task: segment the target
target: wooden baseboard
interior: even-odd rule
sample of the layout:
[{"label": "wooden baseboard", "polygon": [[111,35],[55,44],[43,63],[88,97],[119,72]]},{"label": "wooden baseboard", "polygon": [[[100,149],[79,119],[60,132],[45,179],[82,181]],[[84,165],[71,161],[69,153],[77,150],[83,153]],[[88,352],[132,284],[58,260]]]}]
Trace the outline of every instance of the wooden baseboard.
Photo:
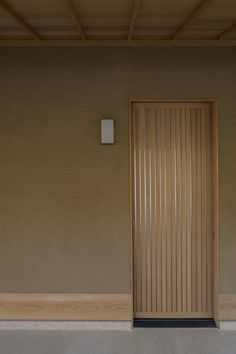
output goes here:
[{"label": "wooden baseboard", "polygon": [[0,295],[0,320],[67,320],[98,321],[105,321],[118,320],[120,321],[131,320],[133,316],[132,309],[132,298],[131,294],[36,294],[22,293],[18,294],[2,293]]},{"label": "wooden baseboard", "polygon": [[226,294],[219,294],[219,303],[218,310],[219,320],[228,321],[236,321],[236,293],[230,293]]}]

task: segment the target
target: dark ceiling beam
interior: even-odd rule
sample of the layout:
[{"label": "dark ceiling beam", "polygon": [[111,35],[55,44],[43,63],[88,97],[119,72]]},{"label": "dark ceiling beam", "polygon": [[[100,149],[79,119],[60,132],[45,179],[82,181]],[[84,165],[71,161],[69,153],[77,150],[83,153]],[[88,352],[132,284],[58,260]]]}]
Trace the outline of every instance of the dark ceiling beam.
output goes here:
[{"label": "dark ceiling beam", "polygon": [[77,46],[82,47],[89,46],[116,47],[170,47],[191,47],[208,46],[221,47],[228,46],[226,47],[235,46],[236,48],[236,39],[219,40],[217,39],[181,39],[177,40],[170,39],[166,40],[164,39],[142,40],[135,40],[127,41],[127,39],[121,40],[90,40],[88,39],[84,41],[80,39],[76,40],[71,38],[55,39],[43,39],[39,41],[34,40],[18,39],[9,39],[0,39],[0,47],[8,46],[6,47],[15,47],[19,46],[26,47],[54,47],[52,46],[61,47],[69,47]]},{"label": "dark ceiling beam", "polygon": [[41,39],[41,38],[38,32],[29,24],[24,20],[22,16],[17,13],[11,6],[9,6],[5,0],[0,0],[0,6],[10,17],[14,18],[23,29],[30,34],[33,38],[38,40]]},{"label": "dark ceiling beam", "polygon": [[80,20],[80,17],[77,9],[76,8],[74,3],[73,0],[66,0],[68,8],[68,10],[74,23],[78,30],[82,40],[85,40],[86,38],[85,32]]},{"label": "dark ceiling beam", "polygon": [[183,33],[193,20],[201,14],[205,9],[213,0],[201,0],[198,4],[190,13],[184,21],[178,28],[174,34],[173,39],[178,39],[182,33]]},{"label": "dark ceiling beam", "polygon": [[130,40],[132,39],[134,29],[135,25],[135,23],[140,7],[140,0],[134,0],[133,3],[130,18],[128,33],[127,39]]},{"label": "dark ceiling beam", "polygon": [[219,34],[218,39],[225,39],[225,37],[227,37],[231,33],[236,30],[236,23],[231,26],[227,28],[227,29],[220,33],[220,36]]}]

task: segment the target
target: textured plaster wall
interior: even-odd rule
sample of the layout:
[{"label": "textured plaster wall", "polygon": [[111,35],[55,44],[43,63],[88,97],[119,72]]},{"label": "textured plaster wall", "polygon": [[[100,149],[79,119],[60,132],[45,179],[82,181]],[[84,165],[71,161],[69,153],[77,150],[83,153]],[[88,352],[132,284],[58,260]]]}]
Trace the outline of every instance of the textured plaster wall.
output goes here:
[{"label": "textured plaster wall", "polygon": [[[220,111],[220,287],[222,292],[236,292],[236,64],[236,48],[36,48],[1,48],[0,53],[0,272],[0,292],[128,292],[130,287],[129,192],[128,127],[128,98],[219,98]],[[103,147],[99,142],[99,125],[101,117],[113,117],[116,121],[116,145]]]}]

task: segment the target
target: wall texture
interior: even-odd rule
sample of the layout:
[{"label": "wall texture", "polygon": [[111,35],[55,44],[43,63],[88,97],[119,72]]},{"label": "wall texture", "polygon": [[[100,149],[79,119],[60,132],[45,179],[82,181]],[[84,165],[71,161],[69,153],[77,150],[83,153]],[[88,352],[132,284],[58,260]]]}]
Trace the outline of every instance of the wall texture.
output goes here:
[{"label": "wall texture", "polygon": [[[0,292],[110,292],[130,292],[129,189],[128,130],[128,98],[219,98],[220,107],[220,292],[236,292],[236,115],[236,48],[36,48],[1,48],[0,53],[0,274]],[[99,142],[99,126],[101,117],[113,117],[116,121],[116,145],[103,147]]]}]

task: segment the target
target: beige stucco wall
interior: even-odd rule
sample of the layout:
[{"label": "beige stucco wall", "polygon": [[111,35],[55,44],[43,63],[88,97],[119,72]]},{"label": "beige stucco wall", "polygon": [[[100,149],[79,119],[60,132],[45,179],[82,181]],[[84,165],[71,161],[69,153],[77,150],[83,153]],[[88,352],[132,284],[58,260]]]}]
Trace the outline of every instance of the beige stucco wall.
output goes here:
[{"label": "beige stucco wall", "polygon": [[[129,266],[130,260],[129,217],[128,108],[128,98],[199,98],[218,97],[220,104],[220,285],[222,292],[236,292],[236,57],[236,48],[79,48],[1,48],[0,53],[0,278],[0,292],[128,292],[130,288]],[[116,144],[112,146],[101,146],[99,142],[99,125],[101,117],[113,117],[116,121]]]}]

